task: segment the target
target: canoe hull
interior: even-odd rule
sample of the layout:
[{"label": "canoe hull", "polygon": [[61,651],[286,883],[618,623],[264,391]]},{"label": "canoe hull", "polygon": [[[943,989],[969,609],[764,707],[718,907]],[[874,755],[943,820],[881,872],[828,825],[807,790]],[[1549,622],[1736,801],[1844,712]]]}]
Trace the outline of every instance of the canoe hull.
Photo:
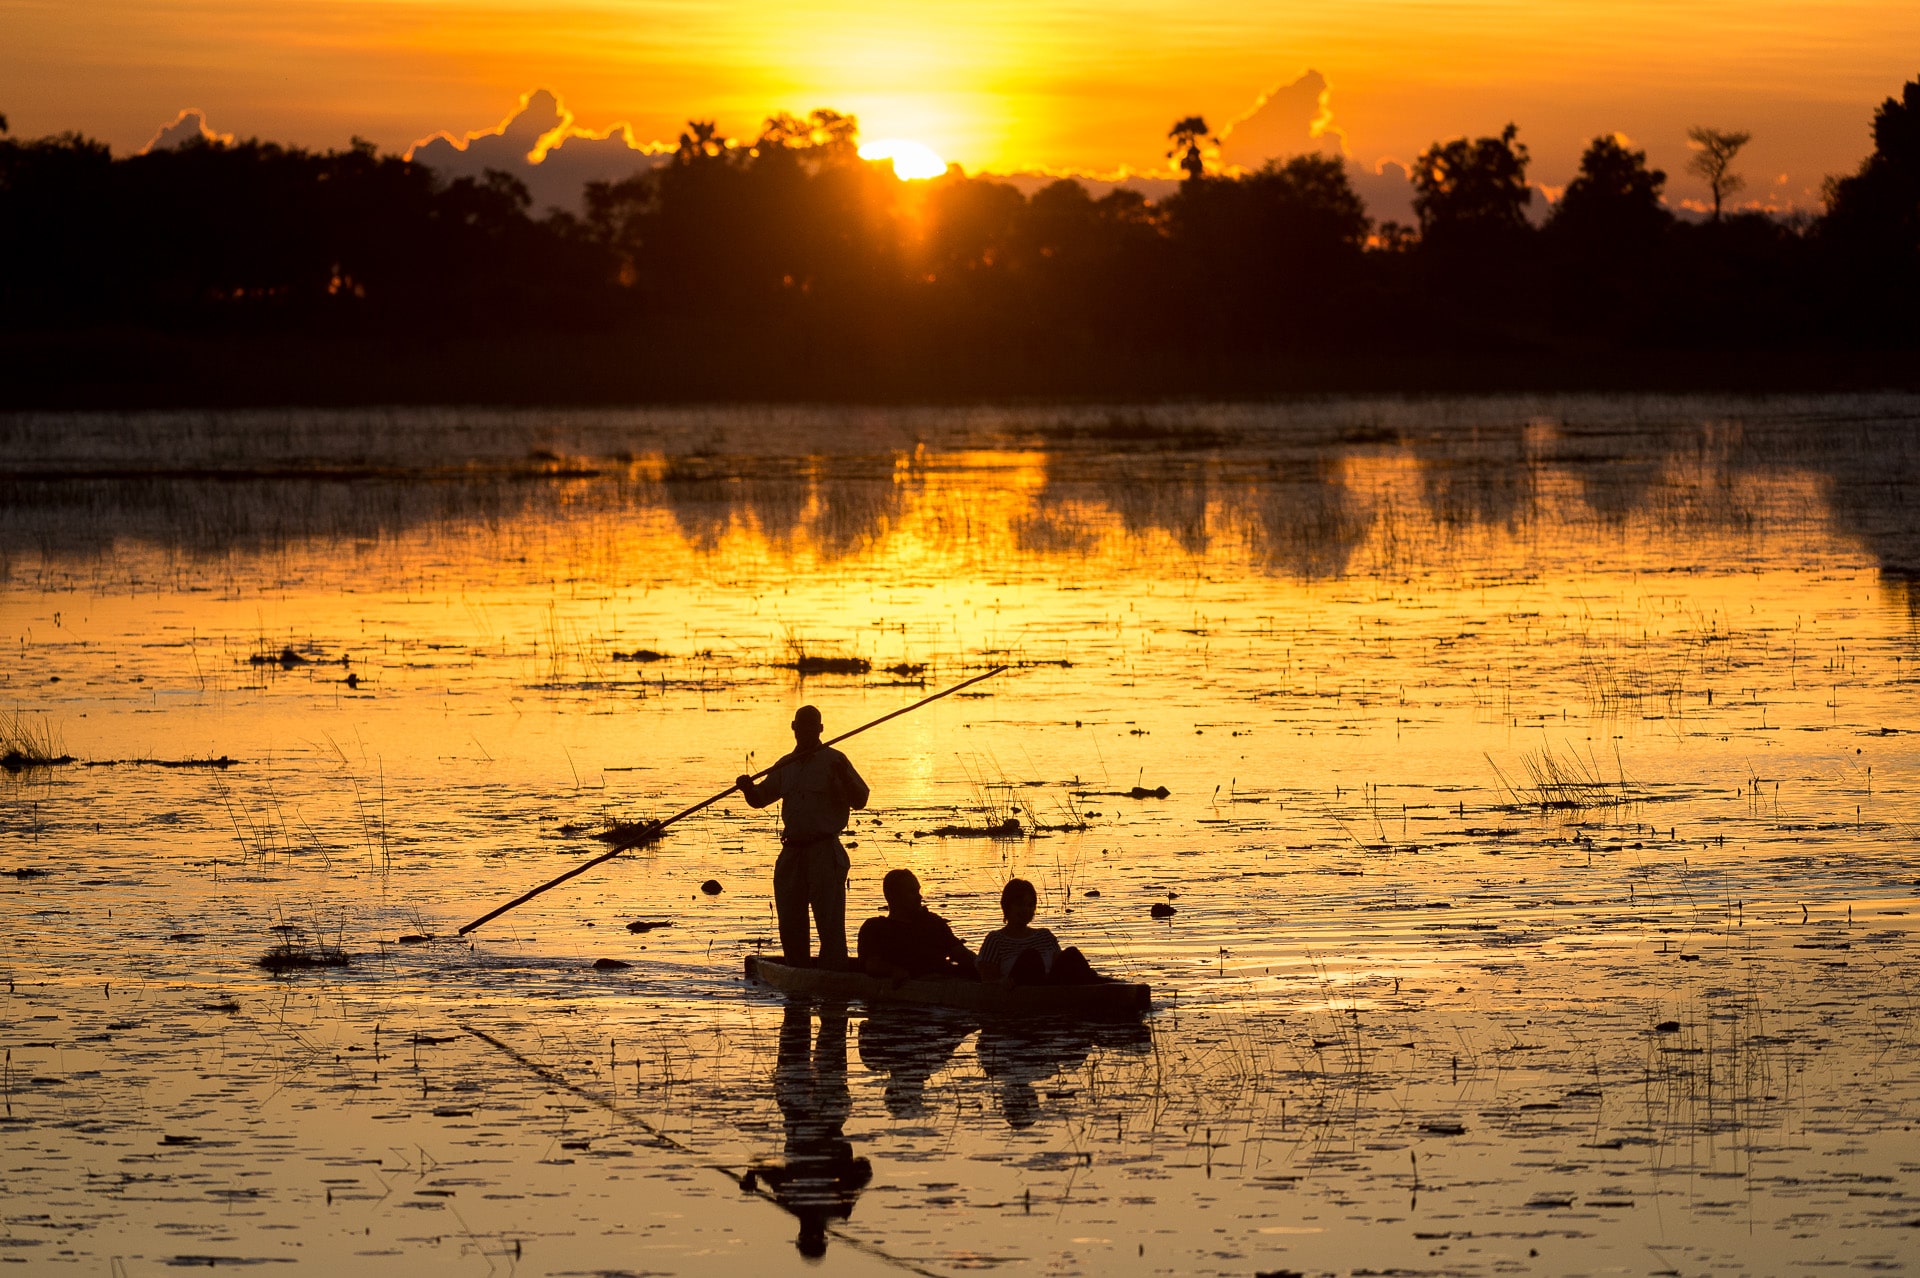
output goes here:
[{"label": "canoe hull", "polygon": [[755,954],[745,958],[745,976],[751,980],[797,996],[950,1008],[990,1016],[1046,1016],[1099,1020],[1135,1018],[1150,1009],[1151,993],[1148,985],[1116,982],[1077,986],[1022,986],[1011,988],[962,980],[891,980],[858,973],[794,967]]}]

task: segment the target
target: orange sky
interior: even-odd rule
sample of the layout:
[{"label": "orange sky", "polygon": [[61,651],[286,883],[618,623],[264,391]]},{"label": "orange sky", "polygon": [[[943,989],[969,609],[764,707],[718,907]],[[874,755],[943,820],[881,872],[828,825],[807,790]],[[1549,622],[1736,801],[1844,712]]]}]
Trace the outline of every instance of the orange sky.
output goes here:
[{"label": "orange sky", "polygon": [[342,145],[355,133],[397,150],[436,130],[492,126],[531,87],[552,87],[587,128],[628,120],[641,140],[670,137],[687,116],[716,116],[728,132],[749,133],[767,111],[828,105],[860,115],[865,135],[915,137],[972,169],[1042,165],[1093,170],[1163,164],[1161,136],[1174,116],[1200,111],[1217,127],[1249,108],[1258,94],[1316,67],[1331,84],[1333,116],[1356,161],[1407,158],[1436,137],[1495,130],[1512,117],[1536,156],[1535,179],[1562,185],[1588,137],[1621,130],[1675,174],[1675,197],[1697,193],[1681,170],[1688,124],[1750,129],[1756,138],[1741,166],[1755,195],[1811,203],[1824,174],[1852,167],[1866,151],[1872,107],[1920,71],[1920,6],[1906,0],[1811,4],[1763,0],[1575,0],[1555,5],[1502,0],[1365,0],[1337,5],[1231,0],[1205,7],[1162,0],[951,0],[911,6],[868,0],[828,0],[809,6],[630,0],[0,0],[0,106],[21,136],[75,128],[135,150],[183,106],[203,107],[215,129],[317,146]]}]

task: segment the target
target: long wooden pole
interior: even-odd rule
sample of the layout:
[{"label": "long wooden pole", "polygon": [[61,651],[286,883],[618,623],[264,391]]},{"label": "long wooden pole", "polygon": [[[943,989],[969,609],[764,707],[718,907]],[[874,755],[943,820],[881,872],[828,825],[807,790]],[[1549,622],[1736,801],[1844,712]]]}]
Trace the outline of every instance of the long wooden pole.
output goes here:
[{"label": "long wooden pole", "polygon": [[[619,847],[585,862],[459,928],[458,934],[464,936],[503,914],[631,849],[631,845]],[[828,746],[837,744],[1005,671],[1011,667],[1002,665],[889,713],[823,743]],[[737,783],[650,826],[644,842],[651,842],[665,828],[722,800],[739,789]],[[749,778],[757,782],[782,765],[778,761]]]}]

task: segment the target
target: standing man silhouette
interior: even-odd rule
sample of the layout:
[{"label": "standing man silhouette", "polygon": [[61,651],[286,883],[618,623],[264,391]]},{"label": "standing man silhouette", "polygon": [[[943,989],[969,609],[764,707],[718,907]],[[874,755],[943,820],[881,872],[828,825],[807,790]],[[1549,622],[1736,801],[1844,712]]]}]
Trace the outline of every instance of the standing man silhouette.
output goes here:
[{"label": "standing man silhouette", "polygon": [[774,868],[774,895],[784,961],[797,966],[809,966],[809,908],[820,939],[818,966],[839,969],[847,967],[845,924],[846,883],[850,860],[838,837],[847,827],[850,811],[867,807],[870,789],[843,753],[822,744],[823,720],[817,708],[807,704],[796,712],[791,724],[797,746],[774,764],[765,780],[756,784],[749,775],[735,781],[747,803],[756,810],[782,800],[782,847]]}]

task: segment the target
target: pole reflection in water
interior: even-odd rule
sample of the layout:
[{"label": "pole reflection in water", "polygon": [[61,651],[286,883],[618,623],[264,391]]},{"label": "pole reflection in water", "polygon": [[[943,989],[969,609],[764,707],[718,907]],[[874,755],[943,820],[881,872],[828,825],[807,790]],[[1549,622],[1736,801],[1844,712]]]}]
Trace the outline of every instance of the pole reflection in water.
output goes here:
[{"label": "pole reflection in water", "polygon": [[798,1250],[810,1259],[825,1256],[828,1224],[849,1218],[859,1195],[872,1178],[870,1160],[856,1155],[843,1130],[852,1108],[847,1078],[848,1009],[844,1003],[821,1004],[817,1038],[809,1004],[793,1000],[784,1012],[773,1079],[774,1096],[782,1114],[786,1131],[782,1161],[754,1165],[742,1177],[742,1188],[751,1191],[764,1183],[778,1204],[799,1219]]}]

